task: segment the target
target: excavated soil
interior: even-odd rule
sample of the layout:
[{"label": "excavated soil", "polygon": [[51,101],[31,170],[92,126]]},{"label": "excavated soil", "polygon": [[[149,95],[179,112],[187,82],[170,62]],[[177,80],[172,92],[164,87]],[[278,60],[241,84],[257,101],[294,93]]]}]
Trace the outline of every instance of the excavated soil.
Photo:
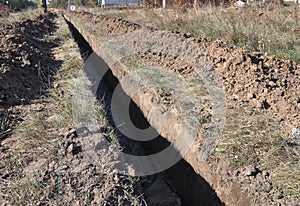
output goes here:
[{"label": "excavated soil", "polygon": [[[28,180],[35,180],[41,188],[38,193],[27,197],[29,205],[56,205],[58,198],[57,194],[58,168],[60,168],[61,188],[61,202],[67,205],[130,205],[134,201],[139,205],[222,205],[222,201],[227,205],[297,205],[297,200],[285,196],[280,188],[275,185],[269,177],[273,172],[260,170],[258,165],[254,165],[234,171],[229,170],[225,158],[210,158],[204,161],[198,159],[199,148],[197,147],[181,161],[163,173],[146,177],[138,178],[107,173],[86,154],[72,124],[59,131],[55,128],[47,128],[47,135],[59,132],[61,140],[61,162],[58,166],[57,157],[58,138],[48,142],[50,152],[45,156],[31,157],[23,154],[14,159],[14,152],[17,148],[16,139],[12,132],[0,137],[0,156],[2,160],[13,160],[0,162],[0,190],[1,194],[0,205],[10,205],[9,196],[16,196],[8,183],[17,182],[21,185]],[[205,53],[214,64],[226,92],[227,102],[227,114],[240,116],[239,121],[248,126],[249,134],[254,135],[259,129],[264,132],[264,128],[252,128],[252,117],[261,112],[276,120],[277,129],[292,139],[296,139],[294,145],[299,145],[299,139],[291,135],[291,128],[300,128],[300,92],[300,66],[292,61],[282,60],[260,54],[231,47],[221,42],[208,42],[203,39],[196,39],[187,34],[173,33],[140,26],[121,19],[96,16],[86,12],[72,13],[77,19],[70,18],[93,48],[97,43],[91,39],[99,38],[100,42],[115,36],[125,47],[140,43],[141,51],[138,55],[129,56],[131,61],[139,62],[156,67],[165,68],[168,73],[162,71],[163,76],[174,73],[180,78],[191,81],[198,75],[197,61],[201,62]],[[1,26],[0,33],[1,38],[0,97],[1,120],[7,119],[14,128],[25,122],[27,114],[36,113],[46,120],[56,118],[57,105],[32,103],[38,99],[47,99],[48,89],[52,87],[55,72],[60,68],[64,58],[56,58],[54,50],[61,52],[64,48],[58,40],[48,41],[46,37],[52,35],[57,29],[56,23],[57,15],[50,13],[23,21]],[[164,108],[164,113],[169,114],[183,111],[175,101],[180,95],[187,92],[178,88],[178,92],[148,90],[143,91],[133,98],[151,124],[158,129],[163,121],[169,120],[175,124],[174,131],[161,131],[162,136],[171,136],[176,133],[176,119],[171,116],[162,116],[166,119],[158,119],[148,114],[151,107],[156,104],[157,108]],[[205,144],[206,129],[210,127],[211,102],[206,99],[196,98],[197,107],[192,108],[201,118],[200,123],[190,122],[194,128],[187,132],[197,132],[197,146]],[[113,72],[106,83],[109,88],[115,75],[121,80],[127,71],[118,71],[112,67]],[[191,86],[189,93],[198,92],[205,97],[208,93],[202,91],[203,84],[200,80],[198,88]],[[140,41],[142,37],[155,43],[148,48]],[[195,51],[181,49],[186,41],[194,47]],[[157,143],[142,146],[156,152]],[[86,57],[89,48],[84,48],[79,43],[83,58]],[[146,99],[138,98],[147,92],[151,93]],[[121,64],[127,64],[129,59],[122,59]],[[79,21],[92,23],[82,26]],[[128,87],[136,81],[124,83]],[[74,35],[77,39],[80,34],[77,30]],[[111,93],[103,89],[104,94]],[[141,117],[136,118],[138,124]],[[138,85],[143,86],[142,80]],[[65,93],[58,88],[58,92]],[[121,38],[125,35],[130,38]],[[78,40],[81,44],[83,39]]]},{"label": "excavated soil", "polygon": [[17,105],[28,104],[32,100],[42,95],[46,87],[45,83],[52,83],[54,71],[50,69],[58,66],[62,63],[59,61],[55,61],[50,51],[54,47],[58,45],[54,42],[47,42],[43,41],[44,37],[53,33],[56,28],[53,22],[55,15],[51,13],[48,18],[45,18],[41,15],[34,19],[29,19],[23,22],[17,22],[13,24],[5,25],[1,26],[0,33],[1,37],[0,52],[1,57],[0,98],[0,106],[7,107]]},{"label": "excavated soil", "polygon": [[[187,34],[173,33],[166,31],[161,31],[132,24],[125,20],[96,15],[85,12],[72,14],[81,20],[71,20],[91,45],[94,48],[101,47],[106,38],[115,37],[131,54],[130,45],[140,45],[139,55],[129,56],[135,61],[145,63],[149,65],[162,67],[186,79],[192,79],[199,71],[196,65],[197,61],[201,62],[201,54],[205,53],[209,59],[213,61],[215,69],[225,88],[227,100],[227,112],[229,116],[234,115],[250,129],[249,134],[256,135],[258,129],[262,130],[262,134],[269,133],[263,127],[251,129],[252,121],[262,113],[277,124],[274,133],[286,136],[298,144],[299,140],[292,133],[291,129],[299,128],[300,124],[299,119],[300,110],[299,97],[300,66],[294,62],[275,58],[261,54],[230,47],[221,42],[208,42],[203,39],[196,39]],[[260,165],[252,165],[237,171],[230,171],[225,160],[220,159],[216,160],[212,159],[207,162],[198,161],[199,148],[197,152],[184,157],[193,167],[196,172],[206,179],[215,190],[222,201],[229,205],[297,205],[297,200],[285,196],[280,188],[275,185],[269,177],[269,171],[263,171],[259,169]],[[158,92],[158,97],[153,93],[152,100],[133,97],[134,100],[142,110],[149,121],[156,129],[167,119],[158,119],[152,116],[148,116],[152,104],[161,104],[168,105],[170,109],[173,104],[172,94]],[[199,102],[203,104],[194,111],[209,118],[211,106],[209,102]],[[121,79],[131,71],[124,69],[120,65],[111,65],[115,76]],[[197,52],[181,50],[185,40],[191,43],[200,54],[197,58]],[[202,132],[197,140],[199,145],[203,145],[205,137]],[[140,81],[125,83],[125,88],[135,83],[140,86]],[[172,132],[161,131],[162,136],[172,136]],[[96,51],[100,55],[106,56],[106,52]],[[203,130],[210,126],[202,122]],[[148,48],[144,44],[143,38],[147,40]],[[144,90],[136,96],[143,95]],[[84,24],[92,19],[92,23]],[[158,99],[153,103],[153,97]],[[95,43],[100,35],[99,42]],[[125,64],[127,60],[120,61]],[[125,92],[130,93],[130,89]],[[154,92],[149,90],[147,92]]]},{"label": "excavated soil", "polygon": [[[58,85],[57,80],[73,81],[67,77],[59,77],[55,73],[60,70],[64,61],[69,61],[69,52],[77,54],[77,58],[81,55],[74,41],[72,48],[65,48],[64,43],[61,39],[49,40],[49,36],[54,35],[58,28],[57,21],[65,23],[63,19],[52,12],[23,21],[2,26],[0,33],[1,39],[1,52],[0,82],[1,106],[0,115],[1,119],[0,156],[0,205],[55,205],[59,204],[67,205],[180,205],[181,201],[174,189],[166,181],[163,175],[154,175],[140,178],[114,174],[107,172],[82,150],[82,145],[71,122],[67,123],[68,127],[60,127],[51,123],[59,118],[61,105],[54,103],[49,94],[49,89],[56,89],[62,98],[68,98],[68,91],[64,92],[64,88]],[[39,136],[37,140],[29,140],[39,142],[28,149],[27,142],[22,142],[14,131],[20,128],[31,127],[33,136],[35,129]],[[30,120],[33,116],[39,121],[30,126]],[[81,48],[82,56],[86,56],[87,48]],[[43,148],[44,152],[36,155],[35,150]],[[10,128],[8,133],[1,133]],[[72,38],[70,34],[68,41]]]},{"label": "excavated soil", "polygon": [[[299,116],[300,112],[300,81],[300,65],[292,61],[278,59],[272,56],[265,56],[261,53],[253,52],[228,46],[222,42],[208,42],[204,39],[195,39],[189,34],[183,34],[177,33],[190,41],[198,44],[215,64],[217,72],[222,79],[229,101],[249,102],[254,107],[270,115],[294,128],[300,128],[300,120]],[[97,24],[101,25],[100,29],[96,32],[103,32],[112,36],[120,36],[136,30],[147,29],[135,24],[119,18],[111,18],[100,15],[93,15],[86,12],[82,12],[75,15],[85,19],[91,19],[93,24]],[[183,74],[192,72],[194,70],[186,63],[178,63],[177,57],[172,56],[167,53],[158,52],[153,53],[145,52],[143,58],[156,62],[159,61],[159,64],[172,71],[176,70],[180,67],[179,71],[174,71]]]},{"label": "excavated soil", "polygon": [[298,128],[300,127],[300,97],[300,65],[290,60],[281,60],[274,57],[266,56],[262,54],[229,47],[220,42],[208,43],[204,41],[198,41],[199,45],[203,46],[208,54],[213,60],[217,68],[218,73],[222,76],[223,82],[227,92],[230,97],[239,101],[248,102],[255,107],[285,123],[291,127]]}]

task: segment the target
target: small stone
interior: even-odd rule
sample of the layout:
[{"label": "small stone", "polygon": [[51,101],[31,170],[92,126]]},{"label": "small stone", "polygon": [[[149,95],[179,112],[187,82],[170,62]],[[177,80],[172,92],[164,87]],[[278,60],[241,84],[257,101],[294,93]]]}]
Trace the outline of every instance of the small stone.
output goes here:
[{"label": "small stone", "polygon": [[269,85],[272,87],[276,86],[276,83],[272,81],[269,81]]},{"label": "small stone", "polygon": [[53,85],[53,88],[57,89],[60,85],[58,85],[60,84],[55,82]]},{"label": "small stone", "polygon": [[68,147],[67,150],[68,153],[73,154],[74,146],[72,142]]},{"label": "small stone", "polygon": [[64,133],[64,137],[67,138],[72,138],[76,136],[76,129],[72,128],[71,128],[66,132]]},{"label": "small stone", "polygon": [[247,96],[247,98],[252,99],[254,97],[253,93],[248,93]]},{"label": "small stone", "polygon": [[248,168],[244,171],[244,174],[247,176],[252,176],[255,172],[255,168],[254,167],[250,167]]},{"label": "small stone", "polygon": [[115,182],[118,182],[119,181],[119,177],[116,175],[115,174],[114,178],[113,178]]},{"label": "small stone", "polygon": [[63,170],[67,170],[69,167],[67,165],[63,165],[60,170],[62,171]]},{"label": "small stone", "polygon": [[233,94],[231,98],[233,100],[239,100],[239,99],[238,95],[234,94]]}]

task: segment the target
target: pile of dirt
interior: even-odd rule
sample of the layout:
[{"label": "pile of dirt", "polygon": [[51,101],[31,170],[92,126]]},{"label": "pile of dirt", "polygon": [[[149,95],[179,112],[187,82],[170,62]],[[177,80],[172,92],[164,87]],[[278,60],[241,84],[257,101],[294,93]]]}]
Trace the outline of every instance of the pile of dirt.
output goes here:
[{"label": "pile of dirt", "polygon": [[[94,15],[88,12],[83,11],[81,12],[74,13],[74,15],[80,17],[93,20],[92,21],[92,23],[101,25],[101,27],[97,27],[97,33],[100,30],[108,34],[115,36],[122,35],[142,28],[140,25],[132,23],[126,20],[119,18],[111,18],[104,15]],[[118,25],[117,27],[115,26]]]},{"label": "pile of dirt", "polygon": [[[222,80],[224,86],[227,93],[228,106],[229,114],[235,110],[246,112],[241,114],[241,119],[247,118],[246,115],[254,116],[253,107],[259,111],[266,113],[289,125],[287,133],[290,134],[290,127],[299,127],[299,112],[300,108],[299,99],[299,65],[291,61],[280,60],[273,57],[266,56],[261,54],[230,47],[220,42],[208,42],[203,39],[197,39],[193,38],[188,34],[179,34],[194,43],[201,49],[203,49],[216,66],[216,70]],[[220,164],[213,168],[216,176],[209,174],[213,173],[209,169],[201,168],[203,176],[210,177],[209,183],[219,188],[219,192],[223,193],[223,197],[232,203],[236,200],[228,194],[238,193],[242,193],[239,188],[229,192],[232,182],[238,182],[241,187],[247,192],[252,193],[248,195],[256,204],[263,203],[270,205],[285,204],[291,200],[286,199],[282,200],[283,196],[279,188],[277,188],[269,178],[269,172],[259,170],[256,166],[250,166],[241,176],[238,170],[236,177],[226,169],[222,168],[227,166]],[[149,42],[149,48],[156,44],[162,45],[161,51],[143,51],[137,55],[135,60],[143,61],[149,64],[162,67],[174,72],[186,78],[195,75],[195,69],[192,62],[182,62],[178,56],[188,56],[187,51],[182,50],[177,56],[172,54],[175,50],[177,44],[180,47],[184,44],[170,34],[170,32],[150,32],[156,29],[151,29],[142,27],[138,27],[132,31],[140,30],[140,33],[136,32],[139,36],[132,36],[124,43],[130,45],[139,44],[142,42],[141,38],[146,38]],[[81,29],[92,27],[99,25],[106,25],[106,22],[111,22],[108,30],[95,31],[95,35],[99,34],[108,35],[119,36],[130,33],[127,29],[122,27],[123,24],[128,26],[128,21],[118,21],[114,18],[104,18],[100,16],[92,15],[95,20],[93,25],[84,25]],[[74,16],[81,18],[81,22],[87,22],[91,15],[78,13]],[[263,198],[261,200],[253,199],[258,196]],[[257,189],[260,186],[269,190]],[[167,43],[171,43],[167,49],[162,47],[167,47]],[[245,200],[244,205],[250,203]],[[153,38],[158,40],[153,43]],[[229,185],[226,191],[225,185]],[[291,204],[296,203],[292,199]],[[93,36],[89,40],[93,41]],[[191,57],[195,53],[190,53]],[[252,175],[252,171],[257,174]],[[134,27],[135,24],[129,24]],[[204,108],[205,112],[209,111]],[[280,199],[279,203],[276,199]]]},{"label": "pile of dirt", "polygon": [[[253,52],[231,47],[219,41],[213,42],[208,42],[204,39],[194,39],[190,34],[182,33],[177,33],[182,36],[198,44],[212,60],[227,92],[228,100],[235,102],[235,101],[248,102],[254,107],[268,114],[289,125],[289,128],[300,128],[300,122],[299,117],[300,111],[300,65],[290,60],[281,60],[271,56],[266,56],[260,53]],[[85,19],[93,19],[93,24],[97,25],[101,25],[101,31],[109,35],[118,36],[140,29],[148,29],[146,28],[119,18],[113,18],[100,15],[96,15],[86,12],[81,12],[74,14],[78,17]],[[159,59],[160,63],[171,70],[177,70],[173,62],[172,59],[168,53],[161,53],[149,54],[149,52],[144,55],[147,59],[149,55]],[[191,73],[193,69],[188,65],[183,65],[180,62],[180,67],[178,73]]]},{"label": "pile of dirt", "polygon": [[[80,58],[79,51],[74,41],[70,48],[62,43],[60,39],[49,40],[48,35],[52,35],[57,29],[57,21],[63,22],[62,16],[58,21],[57,16],[51,13],[47,13],[25,21],[3,26],[0,31],[2,40],[0,52],[1,56],[0,91],[1,96],[0,119],[1,123],[0,138],[0,195],[0,205],[56,205],[58,201],[63,205],[163,205],[180,205],[180,199],[175,193],[172,187],[168,185],[161,175],[154,175],[141,178],[111,173],[95,162],[84,149],[71,122],[62,122],[56,125],[56,121],[63,116],[62,110],[69,110],[60,104],[61,98],[66,102],[72,95],[68,88],[64,87],[62,82],[72,82],[73,68],[81,70],[81,64],[75,61],[77,66],[72,65],[59,76],[55,72],[62,68],[62,63],[69,61],[70,56],[69,52],[73,54],[72,59]],[[9,121],[14,121],[15,132],[2,136],[2,124],[8,124]],[[103,133],[108,131],[109,125],[105,125]],[[38,98],[42,98],[41,103],[33,101]],[[47,95],[51,87],[53,94]],[[72,38],[69,32],[68,41]],[[54,97],[53,92],[60,95]],[[61,124],[67,127],[60,128]]]},{"label": "pile of dirt", "polygon": [[290,60],[281,60],[271,56],[266,56],[260,53],[252,52],[236,48],[230,47],[221,42],[207,42],[202,39],[195,40],[202,46],[210,57],[214,62],[217,68],[216,69],[220,76],[223,80],[223,84],[230,100],[236,100],[250,103],[250,104],[268,114],[275,117],[280,121],[286,123],[291,127],[300,128],[300,65]]},{"label": "pile of dirt", "polygon": [[55,61],[51,53],[51,48],[58,45],[56,43],[43,40],[46,35],[49,35],[56,30],[53,20],[58,16],[52,13],[48,13],[47,15],[41,15],[33,19],[28,19],[22,22],[17,22],[10,24],[1,26],[0,31],[1,42],[0,43],[0,63],[0,105],[6,107],[30,103],[31,100],[35,99],[44,94],[43,90],[50,85],[54,71],[51,69],[59,66],[62,62]]}]

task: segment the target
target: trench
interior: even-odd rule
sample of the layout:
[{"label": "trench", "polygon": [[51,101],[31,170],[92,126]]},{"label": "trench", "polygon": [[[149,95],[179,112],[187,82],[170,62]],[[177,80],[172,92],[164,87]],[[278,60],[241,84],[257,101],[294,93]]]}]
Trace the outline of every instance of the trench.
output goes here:
[{"label": "trench", "polygon": [[[176,164],[164,171],[158,174],[163,178],[165,182],[169,184],[172,189],[181,199],[181,205],[202,206],[213,205],[217,206],[224,205],[214,190],[204,178],[195,172],[192,166],[182,158]],[[164,149],[170,145],[166,138],[159,136],[149,141],[138,141],[122,136],[122,140],[120,143],[126,152],[130,153],[132,145],[138,150],[137,153],[144,155],[153,154]],[[111,70],[108,70],[102,79],[97,90],[98,101],[104,101],[105,105],[112,105],[111,104],[111,97],[114,90],[119,83],[119,80],[113,74]],[[73,24],[64,17],[74,38],[78,45],[82,57],[85,61],[93,52],[93,49]],[[129,113],[133,124],[140,129],[151,127],[138,106],[131,100],[130,104]],[[113,120],[109,106],[107,106],[106,116],[110,124],[120,133]],[[103,62],[102,58],[98,56],[96,58]],[[118,107],[122,108],[123,104],[119,104]],[[126,95],[124,91],[122,92]],[[162,194],[161,198],[163,198]]]}]

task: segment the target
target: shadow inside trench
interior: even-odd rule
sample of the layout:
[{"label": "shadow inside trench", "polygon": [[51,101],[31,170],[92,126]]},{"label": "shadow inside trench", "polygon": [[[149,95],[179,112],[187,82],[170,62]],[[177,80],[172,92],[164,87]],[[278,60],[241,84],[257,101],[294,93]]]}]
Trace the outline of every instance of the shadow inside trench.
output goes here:
[{"label": "shadow inside trench", "polygon": [[[205,179],[195,172],[191,165],[183,159],[182,159],[168,169],[160,173],[169,182],[171,186],[180,197],[183,205],[190,206],[219,206],[224,205],[213,189]],[[113,119],[110,105],[111,103],[112,94],[119,82],[117,78],[113,74],[111,70],[108,70],[102,78],[97,91],[98,100],[102,101],[106,106],[106,116],[110,124],[115,128],[117,133],[122,134],[119,139],[123,152],[134,153],[133,155],[147,155],[154,154],[168,147],[171,144],[163,136],[159,136],[147,142],[138,141],[128,138],[118,130]],[[132,101],[130,103],[129,113],[133,124],[141,130],[152,126],[147,121],[139,107]],[[82,56],[85,60],[94,52],[89,44],[72,24],[66,20],[73,35],[80,48]],[[105,64],[102,58],[97,55],[99,66]],[[140,154],[133,152],[132,147],[141,148],[138,152]],[[117,106],[121,108],[125,106],[120,102]],[[123,95],[126,95],[124,91],[122,91]],[[109,67],[106,63],[105,67]],[[129,108],[123,108],[124,110]]]}]

